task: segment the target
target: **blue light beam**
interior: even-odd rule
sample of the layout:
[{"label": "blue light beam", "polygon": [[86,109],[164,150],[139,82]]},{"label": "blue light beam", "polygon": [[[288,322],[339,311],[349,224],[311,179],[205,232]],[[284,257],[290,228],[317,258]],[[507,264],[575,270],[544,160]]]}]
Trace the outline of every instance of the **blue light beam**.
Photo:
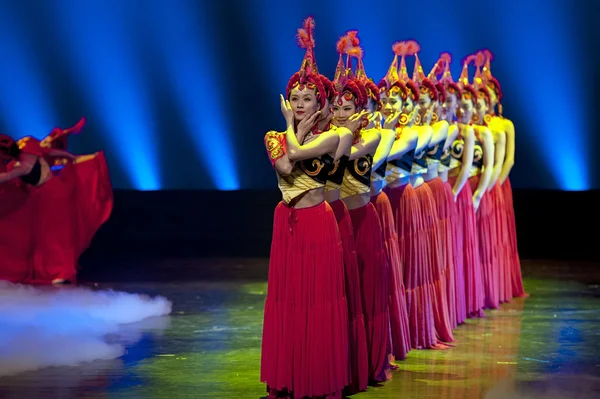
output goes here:
[{"label": "blue light beam", "polygon": [[[163,54],[162,61],[166,63],[172,88],[176,91],[175,95],[199,157],[203,162],[211,177],[214,185],[218,190],[238,190],[240,187],[233,144],[234,138],[230,131],[229,119],[232,114],[224,114],[228,104],[223,100],[223,91],[218,82],[229,78],[219,74],[218,68],[214,63],[215,43],[210,31],[210,21],[199,21],[195,18],[204,18],[196,14],[181,2],[163,2],[148,10],[152,14],[154,39]],[[199,31],[200,26],[205,27],[206,31]]]},{"label": "blue light beam", "polygon": [[0,15],[0,54],[2,54],[2,71],[0,75],[0,108],[2,116],[11,131],[5,132],[15,138],[30,135],[40,139],[49,133],[51,129],[57,122],[56,113],[48,97],[48,92],[44,83],[42,65],[36,62],[27,43],[23,40],[24,34],[18,29],[24,26],[16,23],[17,19],[10,15],[6,5]]},{"label": "blue light beam", "polygon": [[128,30],[130,26],[124,15],[124,5],[116,2],[82,4],[66,0],[62,0],[56,8],[56,18],[62,22],[56,25],[57,33],[62,35],[66,50],[70,52],[69,65],[72,69],[72,74],[81,79],[82,87],[95,107],[94,111],[102,123],[111,140],[111,147],[119,154],[118,158],[129,176],[133,187],[138,190],[157,190],[161,188],[157,150],[155,144],[157,136],[147,101],[146,87],[142,79],[143,66],[133,57],[130,40],[132,36]]},{"label": "blue light beam", "polygon": [[[537,5],[520,2],[518,6],[508,7],[503,11],[507,14],[499,17],[513,24],[530,27],[528,34],[534,36],[526,40],[522,39],[522,30],[504,29],[501,33],[507,37],[501,43],[505,44],[504,53],[515,59],[514,72],[510,75],[524,95],[514,95],[514,101],[530,118],[530,126],[534,127],[537,131],[532,144],[538,148],[549,169],[562,190],[571,191],[586,190],[590,189],[588,168],[591,163],[585,147],[586,136],[589,132],[584,122],[587,117],[583,112],[586,108],[578,105],[577,100],[585,97],[586,93],[577,80],[574,66],[585,59],[582,48],[575,43],[581,43],[573,34],[577,31],[563,15],[570,11],[559,7],[541,7]],[[565,62],[556,54],[559,49],[564,49]],[[516,134],[520,134],[517,125]]]}]

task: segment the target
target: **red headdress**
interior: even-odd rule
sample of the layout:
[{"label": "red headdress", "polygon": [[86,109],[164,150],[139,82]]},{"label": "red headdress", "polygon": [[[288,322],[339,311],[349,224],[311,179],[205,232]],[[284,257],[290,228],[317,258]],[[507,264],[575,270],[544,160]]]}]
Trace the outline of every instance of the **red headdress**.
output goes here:
[{"label": "red headdress", "polygon": [[399,78],[406,86],[409,95],[410,95],[413,102],[417,102],[419,99],[419,88],[417,84],[409,78],[407,71],[405,57],[414,55],[420,51],[420,45],[414,40],[410,40],[401,42],[400,57],[401,55]]},{"label": "red headdress", "polygon": [[430,79],[425,76],[420,60],[417,53],[415,53],[415,63],[413,71],[413,81],[419,83],[419,90],[421,95],[428,94],[433,102],[438,100],[438,93],[435,84]]},{"label": "red headdress", "polygon": [[351,50],[350,55],[357,58],[356,79],[363,85],[365,89],[367,94],[367,98],[372,100],[378,104],[380,100],[379,88],[375,84],[372,80],[367,77],[364,66],[363,61],[364,54],[363,50],[360,46],[356,46]]},{"label": "red headdress", "polygon": [[[380,92],[386,92],[388,96],[393,87],[397,87],[399,92],[400,88],[398,84],[400,80],[398,74],[398,57],[402,50],[403,46],[403,42],[396,42],[392,45],[392,49],[394,53],[394,57],[392,62],[386,74],[383,79],[381,79],[377,86],[380,90]],[[398,94],[397,92],[391,94]]]},{"label": "red headdress", "polygon": [[443,63],[443,75],[440,80],[445,90],[445,96],[448,96],[450,94],[455,94],[458,100],[461,97],[462,93],[461,89],[453,80],[450,68],[452,57],[450,53],[445,52],[440,55],[440,59]]},{"label": "red headdress", "polygon": [[484,49],[482,52],[485,59],[485,63],[483,67],[483,79],[487,87],[493,89],[497,93],[498,101],[502,99],[503,95],[500,83],[496,78],[492,76],[490,64],[494,57],[490,50]]},{"label": "red headdress", "polygon": [[[334,77],[333,84],[337,94],[337,101],[340,106],[342,103],[342,98],[348,101],[353,101],[357,107],[363,107],[366,103],[368,99],[365,87],[355,77],[351,67],[351,54],[357,58],[362,51],[358,45],[359,41],[356,35],[358,31],[349,31],[347,34],[339,39],[336,45],[337,50],[339,54],[339,58]],[[346,55],[346,61],[345,66],[343,60],[343,55]]]},{"label": "red headdress", "polygon": [[470,63],[476,61],[476,55],[473,54],[466,57],[463,61],[463,68],[459,80],[459,85],[462,91],[462,98],[467,99],[472,99],[474,106],[477,101],[477,92],[473,86],[469,83],[468,74],[468,68]]},{"label": "red headdress", "polygon": [[476,70],[474,78],[473,83],[474,88],[478,91],[478,97],[484,97],[488,104],[491,104],[491,97],[489,91],[486,86],[482,78],[481,68],[484,64],[485,60],[485,56],[482,52],[478,52],[475,57],[475,62]]},{"label": "red headdress", "polygon": [[309,17],[304,20],[303,27],[297,30],[297,42],[300,47],[306,49],[306,53],[302,62],[300,70],[293,75],[288,82],[285,95],[289,98],[292,89],[297,86],[302,91],[305,87],[316,90],[316,96],[322,108],[325,104],[325,100],[327,95],[325,88],[319,75],[314,55],[314,49],[315,43],[313,35],[315,26],[314,17]]}]

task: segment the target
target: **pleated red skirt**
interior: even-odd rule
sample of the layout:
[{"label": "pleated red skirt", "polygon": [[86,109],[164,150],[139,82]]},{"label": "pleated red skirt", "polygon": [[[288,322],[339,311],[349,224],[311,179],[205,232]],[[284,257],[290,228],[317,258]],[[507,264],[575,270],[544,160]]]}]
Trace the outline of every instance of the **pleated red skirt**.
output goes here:
[{"label": "pleated red skirt", "polygon": [[352,222],[349,212],[343,201],[337,200],[330,203],[338,224],[343,251],[345,285],[348,308],[348,317],[349,325],[348,334],[351,378],[350,393],[366,390],[368,386],[369,370],[369,363],[365,325],[362,307],[362,300],[358,264]]},{"label": "pleated red skirt", "polygon": [[[34,187],[22,184],[10,184],[0,205],[0,242],[14,245],[5,251],[7,261],[0,264],[0,279],[5,279],[13,282],[35,284],[48,284],[57,278],[76,282],[79,257],[89,246],[94,235],[111,214],[113,203],[112,187],[103,151],[89,156],[82,157],[72,164],[68,164],[40,187]],[[4,233],[12,235],[9,241],[4,240]]]},{"label": "pleated red skirt", "polygon": [[[428,233],[428,239],[426,243],[429,256],[428,255],[426,264],[433,295],[433,306],[435,327],[438,339],[445,342],[454,342],[447,301],[446,284],[446,278],[445,274],[446,268],[445,251],[443,237],[444,234],[449,234],[449,231],[442,231],[442,227],[448,227],[441,225],[437,207],[432,191],[429,184],[425,183],[416,188],[415,191],[420,202],[425,228]],[[443,186],[437,186],[443,189]],[[444,195],[442,190],[441,196]]]},{"label": "pleated red skirt", "polygon": [[445,295],[450,329],[454,330],[458,324],[457,317],[456,288],[454,258],[454,229],[453,225],[454,211],[454,203],[453,198],[448,196],[447,186],[439,177],[426,182],[429,187],[433,195],[439,219],[438,226],[441,238],[441,247],[442,251],[441,256],[442,288]]},{"label": "pleated red skirt", "polygon": [[450,205],[449,209],[451,213],[450,216],[450,226],[452,233],[452,263],[454,267],[454,294],[456,309],[456,323],[460,324],[464,323],[467,317],[465,279],[462,242],[462,234],[459,229],[458,212],[457,204],[455,201],[452,187],[448,181],[444,183],[446,195],[446,200]]},{"label": "pleated red skirt", "polygon": [[517,243],[516,224],[514,209],[512,187],[509,179],[507,179],[502,185],[502,189],[504,196],[507,221],[507,230],[510,248],[511,272],[512,297],[523,297],[528,296],[524,289],[523,284],[520,260]]},{"label": "pleated red skirt", "polygon": [[348,309],[345,292],[343,254],[341,240],[334,213],[328,203],[324,202],[313,207],[296,209],[280,203],[275,210],[263,328],[261,365],[261,382],[267,383],[267,389],[271,391],[291,391],[295,397],[330,396],[340,395],[350,378],[348,328]]},{"label": "pleated red skirt", "polygon": [[[499,268],[497,262],[497,251],[496,244],[498,241],[496,223],[492,209],[493,206],[490,194],[486,192],[481,199],[478,210],[476,211],[477,223],[477,230],[479,242],[479,247],[482,270],[482,279],[484,291],[484,308],[495,309],[499,307]],[[469,183],[474,193],[480,181],[480,175],[469,177]]]},{"label": "pleated red skirt", "polygon": [[[467,181],[457,196],[456,202],[457,214],[457,239],[461,248],[460,254],[463,265],[464,275],[465,294],[467,317],[472,318],[485,316],[484,309],[484,293],[482,275],[482,267],[480,257],[479,242],[477,226],[477,220],[473,205],[473,196],[471,187]],[[449,177],[449,184],[453,186],[456,181],[456,177]]]},{"label": "pleated red skirt", "polygon": [[391,204],[397,229],[401,262],[403,266],[404,276],[404,284],[406,292],[406,302],[410,331],[411,347],[415,349],[426,349],[435,347],[438,343],[436,333],[434,320],[432,287],[429,283],[427,266],[428,248],[426,244],[430,238],[424,226],[420,203],[414,188],[409,184],[393,188],[385,188]]},{"label": "pleated red skirt", "polygon": [[390,371],[391,367],[387,356],[391,351],[391,345],[389,333],[390,320],[389,311],[389,267],[387,262],[381,225],[376,210],[370,202],[366,205],[349,211],[353,226],[361,285],[363,312],[364,313],[369,359],[369,382],[384,381],[391,377]]},{"label": "pleated red skirt", "polygon": [[508,235],[508,219],[506,213],[506,207],[504,201],[504,196],[500,185],[496,184],[488,193],[491,198],[493,217],[495,218],[496,234],[497,243],[496,244],[496,259],[498,279],[498,286],[499,302],[504,303],[512,300],[512,275],[510,253],[510,245]]},{"label": "pleated red skirt", "polygon": [[402,265],[400,255],[397,232],[393,213],[389,199],[385,192],[381,191],[378,195],[371,197],[371,203],[375,206],[383,231],[383,237],[389,268],[389,290],[390,294],[389,299],[390,324],[392,348],[392,354],[395,359],[405,359],[411,347],[409,325],[406,304]]}]

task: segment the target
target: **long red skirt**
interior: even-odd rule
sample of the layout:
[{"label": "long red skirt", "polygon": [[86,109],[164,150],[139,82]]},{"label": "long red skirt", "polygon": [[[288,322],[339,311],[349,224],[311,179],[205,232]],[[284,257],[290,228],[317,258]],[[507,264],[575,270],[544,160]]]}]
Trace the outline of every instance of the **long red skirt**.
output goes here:
[{"label": "long red skirt", "polygon": [[353,224],[361,286],[363,310],[365,320],[369,361],[369,376],[370,382],[377,381],[385,381],[391,377],[390,371],[391,367],[387,356],[391,351],[391,345],[389,333],[390,320],[389,309],[389,267],[387,262],[381,225],[375,209],[371,202],[366,205],[349,211]]},{"label": "long red skirt", "polygon": [[[484,293],[482,275],[482,267],[480,258],[479,241],[477,230],[477,220],[473,205],[473,196],[470,184],[467,182],[457,196],[456,202],[457,214],[457,238],[460,244],[461,250],[460,254],[464,269],[465,298],[467,315],[469,318],[484,317]],[[449,184],[453,186],[456,181],[456,177],[449,177]]]},{"label": "long red skirt", "polygon": [[354,238],[354,232],[351,218],[348,210],[343,201],[337,200],[330,203],[338,224],[343,250],[345,285],[348,308],[348,314],[349,328],[348,332],[351,378],[351,393],[366,390],[368,386],[369,366],[365,325],[362,307],[362,301],[358,263]]},{"label": "long red skirt", "polygon": [[395,359],[405,359],[411,347],[409,327],[405,296],[406,294],[403,279],[403,273],[398,240],[398,236],[394,220],[394,216],[388,196],[382,191],[377,195],[371,197],[371,201],[378,213],[383,232],[383,236],[389,269],[389,294],[390,328],[391,332],[392,352]]},{"label": "long red skirt", "polygon": [[442,287],[446,300],[447,309],[449,324],[452,331],[458,326],[456,304],[456,293],[455,271],[453,249],[454,251],[454,228],[452,224],[454,213],[454,202],[452,198],[448,196],[445,184],[439,177],[426,182],[432,192],[438,215],[438,228],[440,232],[441,240],[441,247],[440,262],[442,281]]},{"label": "long red skirt", "polygon": [[498,283],[499,302],[504,303],[512,300],[512,275],[510,253],[510,245],[508,235],[508,219],[506,213],[506,207],[504,203],[504,196],[500,185],[496,184],[487,194],[491,197],[493,218],[495,218],[496,234],[497,242],[495,246],[496,248]]},{"label": "long red skirt", "polygon": [[[9,243],[13,246],[3,251],[7,260],[0,263],[0,279],[8,280],[16,283],[47,284],[56,279],[61,279],[76,282],[77,269],[79,257],[89,246],[93,237],[102,224],[108,220],[113,206],[112,188],[104,154],[100,152],[92,155],[81,157],[73,164],[68,164],[45,183],[38,188],[15,182],[10,184],[0,200],[0,243]],[[9,240],[5,240],[4,234],[10,235]]]},{"label": "long red skirt", "polygon": [[428,184],[424,183],[416,188],[415,191],[419,199],[425,228],[428,233],[428,239],[426,243],[429,256],[428,255],[426,265],[428,272],[430,285],[432,287],[433,299],[434,321],[438,339],[445,342],[454,342],[447,301],[445,268],[445,251],[443,239],[443,235],[449,232],[441,230],[440,220],[434,196]]},{"label": "long red skirt", "polygon": [[428,283],[427,264],[428,253],[426,244],[430,237],[425,229],[419,199],[413,187],[409,184],[403,186],[386,189],[393,211],[398,233],[398,238],[401,261],[404,270],[404,284],[406,292],[406,302],[410,331],[411,347],[415,349],[426,349],[435,347],[438,343],[436,333],[433,309],[433,296],[431,287]]},{"label": "long red skirt", "polygon": [[[496,221],[493,214],[492,209],[493,204],[489,193],[485,193],[481,199],[478,210],[476,211],[480,256],[482,268],[482,277],[484,292],[484,307],[494,309],[499,308],[499,277],[497,259],[497,253],[496,243],[499,241],[497,237]],[[469,177],[469,183],[474,193],[480,181],[480,175]]]},{"label": "long red skirt", "polygon": [[450,226],[452,233],[452,253],[453,259],[455,288],[454,293],[456,308],[456,321],[458,325],[464,323],[467,317],[465,278],[462,242],[463,235],[459,228],[458,211],[457,204],[454,199],[453,189],[449,182],[444,182],[447,200],[450,204]]},{"label": "long red skirt", "polygon": [[288,390],[296,397],[334,395],[340,395],[350,379],[348,329],[348,310],[344,285],[344,267],[342,246],[335,216],[329,204],[324,202],[314,207],[296,209],[281,203],[275,209],[262,340],[261,381],[267,384],[269,390],[283,391]]},{"label": "long red skirt", "polygon": [[528,296],[524,289],[523,284],[520,260],[517,243],[516,228],[516,223],[514,209],[512,188],[509,178],[502,185],[504,197],[507,221],[507,227],[510,249],[511,268],[512,296],[515,297],[523,297]]}]

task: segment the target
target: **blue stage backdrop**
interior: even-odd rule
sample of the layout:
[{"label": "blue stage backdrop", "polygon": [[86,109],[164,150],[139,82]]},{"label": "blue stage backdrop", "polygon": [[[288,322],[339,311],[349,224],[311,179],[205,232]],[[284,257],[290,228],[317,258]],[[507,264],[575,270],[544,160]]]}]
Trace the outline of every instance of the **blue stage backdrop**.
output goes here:
[{"label": "blue stage backdrop", "polygon": [[[504,114],[514,121],[517,133],[517,154],[512,179],[515,187],[568,190],[600,189],[599,169],[593,153],[600,145],[593,122],[600,89],[598,52],[600,35],[595,0],[511,0],[488,2],[477,0],[440,0],[399,2],[334,0],[274,1],[202,0],[2,0],[0,16],[0,131],[16,137],[27,135],[42,137],[55,126],[68,126],[85,116],[89,124],[82,135],[71,140],[71,151],[81,153],[105,149],[115,187],[143,190],[178,189],[212,189],[225,190],[275,188],[275,180],[262,144],[265,131],[285,128],[278,99],[291,75],[298,70],[304,53],[295,45],[295,32],[307,15],[316,17],[316,56],[320,71],[332,77],[337,59],[334,43],[349,29],[358,29],[364,47],[366,72],[377,82],[383,77],[392,59],[391,43],[414,38],[421,44],[421,60],[428,71],[443,50],[454,54],[452,72],[457,80],[463,57],[486,46],[496,55],[491,69],[505,91]],[[410,74],[414,57],[408,63]]]}]

